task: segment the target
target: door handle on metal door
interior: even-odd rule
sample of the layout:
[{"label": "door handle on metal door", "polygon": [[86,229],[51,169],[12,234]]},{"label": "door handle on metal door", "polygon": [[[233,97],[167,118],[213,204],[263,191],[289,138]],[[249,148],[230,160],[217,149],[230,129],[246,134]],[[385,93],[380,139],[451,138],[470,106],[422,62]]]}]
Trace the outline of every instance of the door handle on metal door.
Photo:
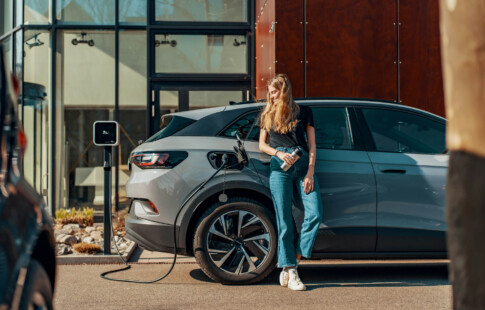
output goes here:
[{"label": "door handle on metal door", "polygon": [[381,172],[386,173],[390,173],[405,174],[406,172],[406,170],[400,169],[383,169],[385,170],[381,170]]}]

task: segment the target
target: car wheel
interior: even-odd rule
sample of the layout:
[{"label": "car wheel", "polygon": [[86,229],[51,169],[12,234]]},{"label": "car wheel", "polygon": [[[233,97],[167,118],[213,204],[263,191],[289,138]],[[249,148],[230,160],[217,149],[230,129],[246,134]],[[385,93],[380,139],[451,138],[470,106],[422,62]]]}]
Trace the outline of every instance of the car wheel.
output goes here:
[{"label": "car wheel", "polygon": [[50,281],[48,276],[41,264],[36,259],[32,259],[29,265],[21,297],[19,309],[53,309],[52,302],[53,294]]},{"label": "car wheel", "polygon": [[277,234],[275,229],[273,213],[256,201],[239,197],[234,197],[223,203],[219,202],[210,207],[202,216],[197,226],[194,238],[194,249],[196,260],[206,275],[212,279],[224,284],[248,284],[260,281],[266,277],[274,268],[276,263],[277,241]]}]

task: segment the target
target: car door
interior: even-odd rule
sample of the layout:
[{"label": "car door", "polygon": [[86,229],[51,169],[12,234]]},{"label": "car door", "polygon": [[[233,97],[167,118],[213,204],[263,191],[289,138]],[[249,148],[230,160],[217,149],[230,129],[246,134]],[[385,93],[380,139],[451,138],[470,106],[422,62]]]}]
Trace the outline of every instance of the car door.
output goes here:
[{"label": "car door", "polygon": [[343,106],[316,106],[312,108],[314,119],[317,149],[317,158],[315,172],[319,184],[323,205],[323,218],[314,248],[314,253],[345,252],[368,252],[375,251],[376,235],[376,186],[374,174],[370,160],[365,150],[356,125],[354,111]]},{"label": "car door", "polygon": [[400,109],[368,108],[358,108],[357,113],[363,125],[362,130],[366,135],[369,149],[368,153],[373,165],[377,183],[377,252],[442,252],[446,251],[445,235],[447,226],[445,220],[445,199],[446,179],[448,160],[445,143],[445,120],[428,114]]}]

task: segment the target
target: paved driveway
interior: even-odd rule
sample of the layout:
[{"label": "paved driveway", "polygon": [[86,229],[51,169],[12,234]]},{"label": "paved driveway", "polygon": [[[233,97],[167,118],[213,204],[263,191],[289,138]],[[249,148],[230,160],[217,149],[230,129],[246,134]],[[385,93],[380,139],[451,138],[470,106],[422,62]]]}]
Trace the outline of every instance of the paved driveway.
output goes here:
[{"label": "paved driveway", "polygon": [[[451,309],[451,287],[448,280],[447,261],[307,261],[299,268],[301,277],[307,285],[308,292],[293,292],[278,285],[278,271],[273,272],[263,283],[247,286],[224,286],[210,280],[191,259],[181,259],[171,274],[164,280],[155,284],[138,284],[115,282],[104,280],[98,276],[102,272],[122,267],[122,265],[58,265],[58,278],[55,299],[56,309],[239,309],[384,309]],[[114,277],[146,280],[156,278],[168,270],[170,265],[164,262],[169,260],[170,254],[153,253],[143,258],[143,254],[135,258],[135,262],[130,270],[112,276]]]}]

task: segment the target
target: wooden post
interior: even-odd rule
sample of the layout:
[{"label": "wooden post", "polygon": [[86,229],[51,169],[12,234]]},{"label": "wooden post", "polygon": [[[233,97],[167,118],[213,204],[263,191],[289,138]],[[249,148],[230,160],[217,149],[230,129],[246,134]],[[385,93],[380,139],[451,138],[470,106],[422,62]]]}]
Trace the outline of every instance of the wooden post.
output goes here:
[{"label": "wooden post", "polygon": [[451,261],[450,268],[450,277],[453,287],[453,309],[485,309],[485,89],[485,0],[440,0],[440,14],[441,40],[446,111],[448,120],[447,131],[447,147],[451,152],[447,188],[448,250]]}]

